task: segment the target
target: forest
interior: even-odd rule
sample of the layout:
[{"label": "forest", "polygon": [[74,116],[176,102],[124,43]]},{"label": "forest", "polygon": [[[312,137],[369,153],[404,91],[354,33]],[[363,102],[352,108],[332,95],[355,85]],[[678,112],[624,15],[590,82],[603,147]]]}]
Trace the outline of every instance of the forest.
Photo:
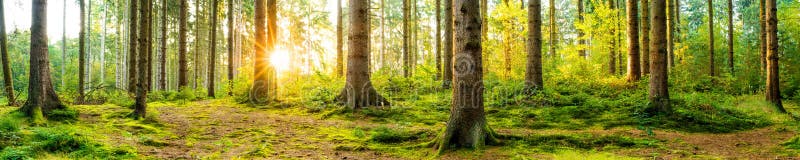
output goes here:
[{"label": "forest", "polygon": [[800,0],[791,0],[0,0],[0,49],[3,75],[0,102],[0,159],[435,159],[800,159],[800,11]]}]

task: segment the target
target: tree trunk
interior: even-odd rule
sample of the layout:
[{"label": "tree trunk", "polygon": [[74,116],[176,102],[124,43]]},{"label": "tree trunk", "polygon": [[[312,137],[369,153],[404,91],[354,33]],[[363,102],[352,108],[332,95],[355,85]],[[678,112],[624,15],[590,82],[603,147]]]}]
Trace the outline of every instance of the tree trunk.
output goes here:
[{"label": "tree trunk", "polygon": [[778,28],[777,5],[776,0],[766,0],[766,26],[767,48],[768,46],[767,55],[767,79],[766,83],[767,88],[766,95],[766,100],[771,102],[772,104],[776,106],[781,113],[787,113],[782,104],[781,99],[780,91],[779,68],[779,57],[778,52],[779,48],[779,44],[777,32],[778,32]]},{"label": "tree trunk", "polygon": [[107,31],[107,14],[108,16],[107,8],[105,3],[104,2],[102,6],[103,8],[103,12],[102,23],[103,33],[101,36],[100,60],[100,69],[99,74],[100,74],[99,78],[99,82],[101,87],[105,86],[105,54],[106,48],[105,44]]},{"label": "tree trunk", "polygon": [[86,32],[85,11],[86,13],[85,4],[85,0],[79,0],[80,14],[80,19],[79,44],[79,75],[77,91],[78,93],[78,97],[76,97],[75,103],[80,104],[84,103],[85,94],[84,90],[86,81],[86,49],[86,38],[87,40]]},{"label": "tree trunk", "polygon": [[168,37],[167,36],[167,24],[168,26],[167,19],[167,14],[168,16],[167,10],[168,6],[167,4],[167,0],[162,0],[162,4],[161,27],[161,48],[159,58],[159,72],[158,89],[163,91],[166,90],[166,81],[167,83],[166,76],[167,78],[166,72],[167,42]]},{"label": "tree trunk", "polygon": [[441,143],[438,145],[440,153],[452,147],[463,148],[482,148],[484,145],[496,143],[494,133],[488,126],[485,115],[483,100],[483,73],[481,37],[481,33],[480,8],[478,0],[460,0],[455,2],[454,6],[459,9],[454,14],[457,34],[455,38],[455,77],[453,80],[454,85],[451,112]]},{"label": "tree trunk", "polygon": [[92,1],[88,0],[87,15],[88,22],[86,25],[86,50],[87,48],[86,53],[84,58],[86,59],[84,64],[86,68],[85,67],[86,71],[85,76],[86,76],[85,81],[84,90],[88,90],[92,85],[93,81],[92,80],[92,66],[93,68],[91,56],[92,54],[92,39],[91,41],[92,33]]},{"label": "tree trunk", "polygon": [[409,57],[410,51],[410,32],[409,24],[410,18],[410,0],[403,0],[402,8],[403,20],[402,24],[403,30],[403,43],[402,45],[403,49],[402,53],[403,71],[403,76],[408,78],[411,74],[410,67],[411,67],[410,56]]},{"label": "tree trunk", "polygon": [[667,59],[668,63],[668,71],[672,68],[674,67],[674,36],[674,9],[675,7],[674,2],[678,0],[668,0],[667,3],[668,3],[667,12],[667,51],[668,55]]},{"label": "tree trunk", "polygon": [[641,32],[642,34],[641,50],[642,62],[641,60],[642,68],[642,76],[650,74],[650,45],[649,47],[650,41],[650,14],[649,15],[650,9],[649,0],[641,0],[642,8],[641,24],[642,28]]},{"label": "tree trunk", "polygon": [[[551,57],[556,56],[556,42],[557,44],[556,35],[556,15],[555,17],[556,11],[555,4],[554,0],[550,0],[549,3],[549,25],[550,29],[549,38],[549,45],[550,47],[549,52],[549,56]],[[608,2],[611,3],[611,1]]]},{"label": "tree trunk", "polygon": [[709,35],[709,46],[708,44],[709,52],[709,67],[710,65],[709,71],[709,75],[713,77],[714,76],[716,76],[715,70],[715,66],[714,47],[715,49],[714,40],[714,23],[713,18],[714,20],[713,7],[713,0],[709,0],[707,1],[708,9],[708,15]]},{"label": "tree trunk", "polygon": [[734,31],[733,26],[733,4],[732,0],[728,0],[728,58],[730,74],[733,75],[734,73],[734,46],[734,39],[733,35]]},{"label": "tree trunk", "polygon": [[130,28],[129,32],[130,38],[128,62],[128,75],[129,79],[128,90],[135,94],[138,81],[138,56],[139,40],[140,29],[138,28],[139,24],[138,11],[138,6],[140,2],[139,0],[131,0],[130,5]]},{"label": "tree trunk", "polygon": [[[481,21],[484,22],[488,22],[488,15],[489,17],[488,10],[488,0],[480,0],[480,4],[481,8],[480,7],[481,17]],[[489,40],[488,39],[488,25],[482,25],[481,30],[481,37],[483,41]],[[450,3],[451,6],[452,8],[452,3]],[[451,0],[450,0],[451,2],[453,1]],[[448,0],[444,0],[446,1]]]},{"label": "tree trunk", "polygon": [[8,106],[16,106],[16,101],[14,93],[12,77],[11,70],[9,63],[9,57],[8,53],[5,26],[5,22],[4,5],[0,2],[0,54],[2,54],[2,62],[4,90],[8,99]]},{"label": "tree trunk", "polygon": [[[611,30],[610,34],[612,39],[610,41],[609,59],[608,63],[609,67],[608,71],[610,75],[615,75],[617,71],[617,61],[616,63],[617,57],[616,44],[617,28],[612,24]],[[616,10],[616,8],[614,0],[609,0],[608,3],[610,9],[612,10]],[[612,16],[616,18],[616,15]]]},{"label": "tree trunk", "polygon": [[[576,29],[578,33],[578,39],[579,51],[578,49],[579,55],[584,59],[588,58],[587,57],[586,51],[585,49],[586,45],[586,41],[584,37],[585,35],[583,29]],[[577,11],[578,15],[577,15],[579,24],[584,22],[584,4],[583,0],[578,0],[577,3]]]},{"label": "tree trunk", "polygon": [[389,102],[383,97],[379,95],[371,83],[369,65],[370,28],[369,5],[369,0],[350,0],[350,31],[348,51],[348,61],[345,87],[341,93],[337,98],[340,102],[344,102],[346,106],[351,109],[358,109],[370,106],[389,105]]},{"label": "tree trunk", "polygon": [[[66,66],[67,62],[66,53],[66,21],[62,21],[62,52],[61,59],[62,57],[61,74],[61,89],[62,91],[66,91]],[[62,15],[62,19],[66,19],[66,4],[67,4],[66,0],[63,1]],[[13,98],[9,98],[9,102],[14,102],[16,101],[11,99]],[[0,26],[0,27],[4,27],[4,25]],[[3,43],[3,44],[5,48],[5,43]],[[4,23],[5,22],[0,22],[0,23]]]},{"label": "tree trunk", "polygon": [[344,61],[343,55],[344,57],[343,48],[344,44],[343,33],[343,18],[344,18],[342,9],[342,0],[337,0],[337,34],[337,48],[336,67],[335,72],[337,76],[343,76],[344,74]]},{"label": "tree trunk", "polygon": [[667,32],[666,23],[666,7],[665,0],[650,0],[650,5],[652,8],[650,11],[650,16],[652,30],[650,32],[650,36],[652,39],[649,44],[651,49],[650,52],[651,63],[650,67],[651,73],[651,78],[649,84],[649,94],[648,98],[650,102],[650,112],[656,114],[667,113],[671,112],[668,89],[667,59],[666,36]]},{"label": "tree trunk", "polygon": [[435,79],[439,80],[441,73],[442,75],[441,50],[442,50],[441,43],[442,43],[441,38],[441,0],[436,0],[435,3],[435,23],[436,27],[435,36],[435,56],[436,74]]},{"label": "tree trunk", "polygon": [[527,61],[525,82],[526,89],[531,90],[543,89],[542,64],[542,39],[541,26],[542,22],[541,17],[541,0],[531,0],[528,4],[528,24],[529,32],[528,30]]},{"label": "tree trunk", "polygon": [[19,109],[32,119],[35,124],[44,122],[44,115],[56,109],[61,109],[65,108],[53,88],[51,78],[49,56],[47,45],[47,4],[46,0],[33,0],[32,7],[31,41],[30,46],[30,66],[28,96],[26,103]]},{"label": "tree trunk", "polygon": [[[275,33],[277,33],[276,22],[276,4],[275,0],[265,0],[255,0],[255,11],[255,49],[254,78],[253,87],[250,94],[250,102],[258,104],[265,103],[272,98],[271,95],[273,91],[271,85],[274,72],[273,68],[269,62],[270,57],[268,54],[274,50],[275,42]],[[269,22],[264,18],[269,17]]]},{"label": "tree trunk", "polygon": [[208,84],[207,88],[208,92],[208,97],[215,97],[215,74],[216,70],[215,66],[216,46],[217,21],[218,17],[218,6],[219,0],[214,0],[211,7],[212,11],[211,19],[211,23],[210,28],[211,26],[210,37],[211,37],[210,44],[210,53],[208,59]]},{"label": "tree trunk", "polygon": [[232,0],[228,0],[227,4],[228,4],[227,14],[228,26],[227,48],[228,50],[228,75],[227,73],[228,79],[228,96],[233,96],[234,74],[234,69],[235,71],[234,64],[234,32],[235,34],[234,27],[234,20],[233,22],[234,12],[233,13],[234,6]]},{"label": "tree trunk", "polygon": [[453,14],[454,14],[453,9],[453,0],[444,0],[444,11],[445,9],[444,16],[444,45],[443,52],[444,50],[443,59],[443,88],[448,89],[451,87],[451,83],[453,78],[453,44],[453,31],[454,27]]},{"label": "tree trunk", "polygon": [[187,0],[180,0],[179,26],[179,45],[178,50],[179,48],[178,61],[179,68],[178,75],[178,86],[179,90],[183,90],[188,85],[187,76],[188,69],[187,68],[187,56],[186,58],[187,50],[187,20],[188,4]]},{"label": "tree trunk", "polygon": [[135,95],[134,114],[133,112],[134,119],[140,119],[145,117],[146,115],[148,85],[147,83],[149,76],[145,75],[148,73],[148,61],[150,60],[149,56],[146,56],[149,49],[151,45],[150,36],[151,26],[150,24],[151,18],[152,0],[141,0],[141,8],[139,14],[142,16],[141,19],[139,34],[140,34],[138,39],[140,46],[138,46],[139,51],[140,55],[136,57],[137,59],[138,83],[136,83]]},{"label": "tree trunk", "polygon": [[761,56],[760,58],[762,75],[765,71],[767,67],[767,32],[766,34],[767,28],[766,5],[766,0],[760,0],[760,6],[759,4],[760,14],[759,18],[760,20],[760,32],[759,36],[760,40],[760,52]]},{"label": "tree trunk", "polygon": [[627,28],[628,40],[628,65],[627,74],[629,82],[633,82],[637,81],[641,78],[640,63],[640,56],[639,51],[640,51],[638,39],[639,40],[638,8],[636,0],[627,0],[627,18],[628,24]]}]

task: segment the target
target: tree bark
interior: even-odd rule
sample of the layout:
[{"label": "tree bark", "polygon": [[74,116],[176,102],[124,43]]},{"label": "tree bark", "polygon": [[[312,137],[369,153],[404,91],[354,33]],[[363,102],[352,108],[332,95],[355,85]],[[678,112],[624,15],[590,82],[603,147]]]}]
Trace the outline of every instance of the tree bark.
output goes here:
[{"label": "tree bark", "polygon": [[[550,29],[549,38],[549,45],[550,47],[549,52],[549,56],[551,57],[555,56],[556,52],[556,47],[557,49],[556,43],[558,43],[556,39],[556,31],[557,33],[556,24],[556,15],[555,17],[556,11],[555,4],[554,0],[550,0],[549,3],[549,25]],[[611,3],[611,1],[608,2]]]},{"label": "tree bark", "polygon": [[438,144],[440,153],[452,147],[463,148],[482,148],[484,145],[496,143],[494,133],[488,126],[485,115],[483,100],[483,80],[481,34],[480,8],[478,0],[458,0],[454,5],[457,10],[454,14],[457,34],[455,36],[455,62],[454,66],[455,74],[453,83],[454,85],[450,117],[440,144]]},{"label": "tree bark", "polygon": [[343,76],[344,74],[344,58],[343,48],[344,44],[343,33],[343,20],[344,16],[343,15],[342,0],[337,0],[337,31],[337,44],[336,67],[335,72],[337,76]]},{"label": "tree bark", "polygon": [[130,37],[129,42],[128,71],[128,80],[129,78],[128,90],[135,94],[138,81],[138,61],[137,57],[138,57],[139,40],[139,36],[138,22],[139,24],[138,15],[138,10],[139,0],[130,0],[130,28],[128,32]]},{"label": "tree bark", "polygon": [[348,61],[345,87],[337,98],[341,102],[351,109],[358,109],[370,106],[376,106],[389,105],[389,102],[383,97],[379,95],[371,83],[370,76],[369,56],[370,50],[370,28],[369,5],[369,0],[350,0],[350,8],[349,31]]},{"label": "tree bark", "polygon": [[641,78],[640,63],[640,56],[639,52],[640,50],[638,41],[639,39],[638,8],[636,0],[626,0],[627,4],[627,18],[628,24],[627,28],[628,40],[628,57],[627,74],[629,82],[633,82],[637,81]]},{"label": "tree bark", "polygon": [[776,0],[766,0],[766,30],[767,48],[768,46],[767,55],[767,79],[766,84],[767,88],[766,95],[766,100],[771,102],[781,113],[787,113],[785,109],[782,104],[780,92],[779,67],[779,44],[777,32],[778,32],[778,28],[777,5]]},{"label": "tree bark", "polygon": [[667,51],[668,55],[667,59],[668,63],[668,70],[669,70],[674,67],[674,36],[674,9],[675,7],[674,2],[678,0],[668,0],[667,3],[668,3],[667,12]]},{"label": "tree bark", "polygon": [[666,36],[667,32],[666,23],[666,7],[665,0],[650,0],[650,5],[652,8],[650,11],[650,18],[652,29],[650,33],[652,38],[649,45],[652,50],[650,50],[651,66],[650,64],[651,76],[649,84],[649,94],[648,98],[650,102],[651,108],[650,112],[656,114],[667,113],[671,112],[668,89],[667,59]]},{"label": "tree bark", "polygon": [[32,0],[32,17],[31,32],[30,55],[30,66],[28,96],[26,103],[20,109],[23,113],[32,118],[34,123],[43,123],[45,115],[53,110],[65,108],[53,88],[51,78],[49,56],[47,45],[47,4],[46,0]]},{"label": "tree bark", "polygon": [[86,62],[87,57],[86,54],[86,38],[87,40],[86,31],[85,12],[86,12],[85,5],[85,0],[79,0],[80,14],[80,19],[79,44],[79,75],[77,91],[78,92],[78,96],[75,101],[76,104],[80,104],[84,103],[85,93],[84,88],[85,90],[86,76]]},{"label": "tree bark", "polygon": [[[489,18],[488,9],[488,0],[480,0],[480,4],[481,8],[480,7],[481,17],[481,21],[484,22],[488,22],[488,16]],[[483,41],[484,41],[488,40],[488,25],[482,25],[481,30],[481,36]],[[450,3],[451,6],[452,8],[452,3]],[[447,0],[444,1],[447,2]],[[450,0],[451,2],[453,1],[451,0]],[[451,14],[453,13],[448,13]]]},{"label": "tree bark", "polygon": [[728,0],[728,63],[731,76],[732,75],[733,75],[735,71],[734,70],[734,39],[733,35],[734,31],[733,26],[733,4],[732,0]]},{"label": "tree bark", "polygon": [[11,68],[9,64],[9,58],[7,46],[7,41],[6,37],[7,35],[5,29],[5,22],[4,5],[0,2],[0,54],[2,54],[2,62],[4,90],[8,99],[8,106],[16,106],[16,99],[14,94],[13,83],[12,79]]},{"label": "tree bark", "polygon": [[410,32],[409,24],[410,18],[410,0],[403,0],[403,9],[402,7],[403,20],[402,24],[403,30],[403,47],[402,55],[403,63],[403,76],[408,78],[411,74],[410,67],[411,67],[410,56],[409,57],[410,51]]},{"label": "tree bark", "polygon": [[542,65],[542,35],[541,26],[542,22],[541,11],[541,0],[531,0],[528,4],[528,35],[527,53],[528,51],[525,79],[525,85],[527,90],[537,90],[543,88]]},{"label": "tree bark", "polygon": [[139,34],[140,34],[138,39],[140,46],[138,46],[139,51],[140,55],[136,57],[137,59],[138,82],[136,83],[135,96],[135,100],[133,116],[134,119],[143,119],[146,115],[147,99],[148,85],[147,83],[149,76],[145,75],[148,73],[148,62],[150,59],[147,53],[151,45],[150,36],[151,26],[150,24],[151,18],[152,0],[141,0],[141,8],[139,13],[142,17],[141,18]]},{"label": "tree bark", "polygon": [[228,15],[227,13],[228,29],[227,45],[228,53],[228,71],[227,75],[228,81],[228,96],[233,96],[234,74],[234,34],[235,33],[234,28],[234,23],[233,19],[234,15],[233,8],[234,10],[233,0],[228,0],[227,2],[228,6],[227,9]]},{"label": "tree bark", "polygon": [[[584,31],[581,29],[577,29],[578,35],[578,39],[579,51],[578,49],[579,55],[584,59],[588,58],[587,57],[586,51],[585,49],[586,45],[586,41],[584,37],[585,35]],[[583,0],[578,0],[577,3],[577,11],[578,15],[577,15],[579,24],[584,22],[584,4]]]},{"label": "tree bark", "polygon": [[216,35],[217,31],[218,7],[219,0],[214,0],[211,7],[212,11],[211,19],[211,23],[210,28],[211,26],[210,37],[211,37],[210,44],[210,53],[208,56],[208,84],[207,88],[208,92],[208,97],[215,97],[215,80],[216,66],[215,68],[216,62]]},{"label": "tree bark", "polygon": [[448,89],[451,87],[451,83],[453,78],[453,48],[454,50],[453,37],[454,33],[453,32],[454,27],[453,16],[453,0],[444,0],[444,33],[443,63],[443,88]]},{"label": "tree bark", "polygon": [[716,76],[715,69],[715,63],[714,50],[715,46],[714,41],[714,23],[713,18],[714,20],[713,7],[713,0],[709,0],[707,1],[708,9],[708,15],[709,35],[709,47],[708,45],[709,51],[709,75],[713,77]]},{"label": "tree bark", "polygon": [[[255,50],[254,77],[253,87],[250,93],[250,102],[258,104],[265,103],[274,97],[270,97],[273,91],[271,85],[274,72],[273,68],[269,62],[270,57],[268,53],[271,53],[274,49],[275,38],[277,31],[276,24],[276,4],[275,0],[256,0],[255,3]],[[269,21],[265,21],[267,16],[269,17]]]},{"label": "tree bark", "polygon": [[650,74],[650,45],[649,47],[650,41],[650,16],[649,12],[650,12],[649,0],[641,0],[642,8],[641,24],[642,28],[641,33],[642,40],[641,44],[642,62],[641,61],[642,67],[642,76]]},{"label": "tree bark", "polygon": [[760,32],[759,36],[760,40],[760,50],[761,58],[760,56],[761,68],[762,74],[766,74],[764,73],[767,68],[767,35],[766,31],[767,31],[766,24],[767,26],[766,5],[766,0],[760,0],[760,6],[759,4],[760,14],[759,18],[760,20]]},{"label": "tree bark", "polygon": [[178,86],[179,90],[183,90],[188,85],[187,76],[188,69],[187,68],[187,56],[186,58],[187,50],[187,20],[188,4],[187,0],[180,0],[179,26],[179,46],[178,63],[179,67],[178,76]]},{"label": "tree bark", "polygon": [[[61,70],[61,89],[62,91],[66,91],[66,65],[67,61],[66,54],[66,21],[62,21],[62,53],[61,57],[63,62],[62,61]],[[63,0],[62,17],[62,19],[66,19],[66,4],[67,4],[66,0]],[[12,102],[11,98],[9,98],[10,102]],[[5,22],[0,22],[0,23],[4,23]],[[5,25],[1,26],[0,27],[5,27],[3,26]]]},{"label": "tree bark", "polygon": [[[612,23],[611,31],[609,34],[611,35],[609,55],[608,67],[609,65],[608,71],[610,75],[615,75],[617,71],[617,67],[616,69],[617,64],[616,59],[617,61],[617,47],[616,40],[617,32],[616,34],[618,28],[616,28]],[[617,9],[614,0],[609,0],[608,3],[609,7],[612,11]],[[617,15],[612,16],[616,17]]]},{"label": "tree bark", "polygon": [[167,41],[168,37],[167,36],[167,31],[168,27],[167,18],[168,13],[167,12],[168,5],[167,4],[167,0],[162,0],[162,6],[161,25],[162,23],[161,30],[161,48],[159,58],[159,72],[158,89],[163,91],[166,90],[167,84],[166,66]]},{"label": "tree bark", "polygon": [[435,3],[435,22],[436,26],[435,37],[435,56],[436,74],[435,79],[439,79],[442,73],[442,59],[441,53],[442,48],[441,43],[442,43],[441,38],[441,0],[436,0]]},{"label": "tree bark", "polygon": [[102,8],[103,6],[103,11],[102,24],[103,32],[101,35],[100,59],[100,69],[99,74],[100,74],[99,78],[100,82],[99,82],[101,87],[106,85],[105,84],[105,54],[106,48],[105,43],[106,39],[107,27],[107,8],[105,3],[103,3]]}]

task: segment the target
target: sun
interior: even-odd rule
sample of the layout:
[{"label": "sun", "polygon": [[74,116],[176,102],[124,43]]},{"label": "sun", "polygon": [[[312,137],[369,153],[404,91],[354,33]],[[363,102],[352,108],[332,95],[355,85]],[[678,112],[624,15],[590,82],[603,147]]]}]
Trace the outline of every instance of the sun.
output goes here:
[{"label": "sun", "polygon": [[276,74],[277,72],[279,76],[281,74],[280,73],[284,72],[290,69],[290,65],[291,61],[289,54],[286,50],[285,50],[281,48],[275,50],[270,57],[269,61],[271,65],[275,68]]}]

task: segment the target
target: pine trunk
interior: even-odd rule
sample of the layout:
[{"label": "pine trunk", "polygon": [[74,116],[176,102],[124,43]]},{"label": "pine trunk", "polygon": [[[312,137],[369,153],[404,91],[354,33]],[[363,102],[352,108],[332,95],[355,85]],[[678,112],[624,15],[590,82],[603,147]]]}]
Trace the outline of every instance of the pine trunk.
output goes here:
[{"label": "pine trunk", "polygon": [[[583,30],[584,29],[576,29],[578,33],[578,39],[579,51],[578,49],[579,55],[584,59],[588,58],[587,57],[586,50],[584,49],[588,46],[586,46],[585,34]],[[578,22],[582,24],[584,21],[584,4],[583,0],[578,0],[577,3],[577,12]]]},{"label": "pine trunk", "polygon": [[166,90],[167,85],[166,72],[167,42],[168,38],[167,31],[167,24],[168,26],[167,19],[167,14],[168,16],[167,10],[168,6],[167,4],[167,0],[162,0],[161,11],[162,15],[161,16],[161,47],[159,58],[159,72],[158,89],[163,91]]},{"label": "pine trunk", "polygon": [[350,14],[351,16],[349,20],[350,26],[348,53],[348,61],[345,87],[337,98],[341,102],[351,109],[358,109],[370,106],[378,106],[389,105],[389,102],[383,97],[377,93],[370,80],[369,58],[370,50],[370,28],[369,5],[369,0],[350,0]]},{"label": "pine trunk", "polygon": [[650,74],[650,45],[649,47],[650,41],[650,9],[649,0],[641,0],[642,7],[641,26],[642,26],[641,35],[642,39],[641,44],[641,53],[642,62],[641,60],[642,68],[642,76]]},{"label": "pine trunk", "polygon": [[435,23],[436,27],[435,36],[435,56],[436,74],[435,79],[437,80],[439,79],[441,74],[442,74],[442,65],[441,60],[442,62],[441,51],[442,50],[441,43],[441,0],[436,0],[435,3]]},{"label": "pine trunk", "polygon": [[730,73],[732,76],[734,73],[734,39],[733,35],[734,31],[733,26],[733,4],[732,0],[728,0],[728,62]]},{"label": "pine trunk", "polygon": [[210,37],[211,37],[210,44],[210,53],[208,56],[208,84],[207,88],[208,92],[208,97],[215,97],[215,76],[216,70],[215,66],[216,52],[216,40],[217,32],[218,6],[219,0],[214,0],[211,7],[212,11],[211,19],[211,23],[210,28],[211,26]]},{"label": "pine trunk", "polygon": [[534,88],[534,90],[543,88],[542,68],[542,35],[541,26],[542,22],[541,11],[541,1],[537,0],[529,1],[528,8],[528,26],[529,30],[528,35],[527,56],[526,77],[525,75],[526,83],[526,89],[530,90]]},{"label": "pine trunk", "polygon": [[31,35],[30,52],[30,66],[28,96],[26,103],[19,109],[32,119],[34,123],[44,123],[43,115],[47,115],[52,111],[56,109],[61,109],[65,108],[54,90],[51,79],[47,37],[47,4],[46,0],[33,0],[32,13]]},{"label": "pine trunk", "polygon": [[75,101],[76,104],[80,104],[84,103],[85,94],[84,90],[86,81],[86,52],[86,40],[87,38],[86,33],[85,10],[86,10],[84,4],[86,0],[79,0],[80,14],[80,19],[79,44],[79,75],[77,91],[78,92],[78,96]]},{"label": "pine trunk", "polygon": [[638,39],[639,41],[639,33],[638,10],[637,0],[626,0],[627,6],[627,19],[628,23],[627,30],[628,51],[628,55],[627,74],[629,82],[633,82],[638,81],[641,77],[640,55],[639,53],[640,49]]},{"label": "pine trunk", "polygon": [[227,47],[228,51],[228,71],[227,75],[228,81],[228,96],[233,96],[234,74],[234,69],[235,71],[234,64],[234,32],[235,34],[234,28],[234,24],[233,17],[235,16],[233,11],[234,7],[233,2],[232,0],[228,0],[227,3],[228,5],[227,9],[228,15],[227,13],[228,27]]},{"label": "pine trunk", "polygon": [[7,35],[5,29],[5,15],[4,4],[0,4],[0,53],[2,56],[2,62],[4,90],[8,99],[8,106],[16,106],[16,101],[14,93],[11,69],[9,62],[9,58],[7,46],[7,41],[6,37]]},{"label": "pine trunk", "polygon": [[403,68],[402,66],[403,72],[403,76],[405,77],[409,77],[411,73],[410,68],[411,67],[410,56],[409,57],[410,51],[409,52],[410,46],[410,30],[409,26],[410,16],[410,6],[409,1],[411,0],[403,0],[402,8],[403,20],[402,24],[403,30],[403,41],[402,48],[403,46],[402,56]]},{"label": "pine trunk", "polygon": [[668,89],[667,59],[666,36],[667,32],[666,23],[666,0],[650,0],[650,5],[652,8],[650,11],[650,16],[652,29],[650,32],[650,36],[652,39],[649,44],[651,49],[650,52],[651,63],[650,67],[651,73],[651,78],[649,84],[649,94],[648,98],[650,102],[651,108],[650,112],[656,114],[667,113],[671,112]]},{"label": "pine trunk", "polygon": [[338,76],[343,76],[344,74],[344,57],[343,48],[344,44],[343,33],[343,21],[342,0],[337,0],[337,31],[337,48],[336,53],[337,51],[336,60],[336,65],[335,74]]},{"label": "pine trunk", "polygon": [[761,55],[760,59],[761,65],[761,70],[763,74],[767,68],[767,32],[766,24],[767,26],[766,5],[766,0],[760,0],[760,6],[759,4],[760,14],[759,18],[760,20],[760,32],[759,36],[760,40],[760,50],[759,50]]},{"label": "pine trunk", "polygon": [[147,76],[148,72],[148,66],[150,58],[147,53],[151,45],[150,36],[151,30],[151,26],[150,24],[151,18],[152,0],[141,0],[141,8],[139,14],[142,16],[141,19],[139,35],[139,42],[140,46],[138,46],[139,51],[137,52],[142,55],[135,57],[137,58],[138,84],[136,82],[134,111],[133,115],[135,119],[143,119],[146,115],[147,99],[148,85],[147,83],[149,76]]},{"label": "pine trunk", "polygon": [[187,76],[188,69],[187,64],[187,56],[186,58],[187,50],[187,20],[188,4],[187,0],[180,0],[179,26],[179,43],[178,64],[179,68],[178,75],[178,89],[183,90],[188,85]]},{"label": "pine trunk", "polygon": [[453,19],[453,0],[444,0],[444,5],[445,10],[444,15],[444,45],[443,52],[444,50],[443,57],[443,88],[448,89],[451,87],[451,83],[453,78],[453,37],[454,22]]},{"label": "pine trunk", "polygon": [[138,61],[137,57],[139,57],[138,51],[139,45],[139,36],[140,32],[138,27],[139,25],[138,10],[139,0],[130,0],[130,19],[129,24],[130,22],[130,28],[128,32],[130,37],[129,40],[129,45],[128,50],[129,48],[128,61],[128,80],[129,78],[128,88],[129,92],[135,93],[138,81]]},{"label": "pine trunk", "polygon": [[709,52],[709,67],[710,65],[709,71],[709,75],[713,77],[714,76],[716,76],[715,69],[715,58],[714,51],[715,53],[714,34],[714,23],[713,18],[714,20],[713,7],[713,0],[709,0],[707,1],[708,9],[708,15],[709,35],[709,42],[708,46]]},{"label": "pine trunk", "polygon": [[[608,71],[610,75],[615,75],[617,71],[617,67],[616,69],[617,64],[616,59],[617,61],[616,36],[617,36],[616,32],[617,28],[612,25],[611,30],[610,34],[612,38],[610,41],[610,45],[609,56],[608,67],[609,65]],[[608,0],[608,5],[611,10],[616,10],[616,8],[614,0]],[[616,18],[616,15],[612,16]]]},{"label": "pine trunk", "polygon": [[[552,57],[556,56],[556,42],[557,44],[556,35],[556,15],[555,0],[550,0],[549,3],[549,27],[550,31],[549,36],[549,48],[550,46],[549,52],[549,56]],[[613,2],[610,0],[609,3]]]},{"label": "pine trunk", "polygon": [[779,67],[779,57],[778,52],[779,48],[779,44],[777,32],[778,32],[778,28],[777,5],[776,0],[766,0],[766,30],[767,48],[768,46],[767,55],[767,83],[766,100],[771,102],[772,104],[776,106],[779,111],[783,113],[787,113],[785,109],[782,104],[780,92]]}]

